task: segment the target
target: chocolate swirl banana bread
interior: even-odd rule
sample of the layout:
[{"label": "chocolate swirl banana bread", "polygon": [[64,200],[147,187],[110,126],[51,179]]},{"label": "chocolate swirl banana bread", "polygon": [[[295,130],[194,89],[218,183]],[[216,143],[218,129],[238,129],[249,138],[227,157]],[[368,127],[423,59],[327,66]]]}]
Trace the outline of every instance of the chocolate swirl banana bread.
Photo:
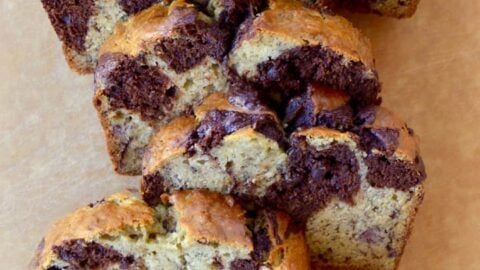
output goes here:
[{"label": "chocolate swirl banana bread", "polygon": [[117,22],[125,21],[131,16],[157,3],[161,4],[165,4],[169,1],[155,0],[84,0],[80,1],[76,0],[41,0],[44,8],[58,37],[62,41],[65,56],[71,68],[79,73],[90,73],[94,71],[97,59],[97,50],[105,40],[113,31]]},{"label": "chocolate swirl banana bread", "polygon": [[78,210],[55,223],[39,245],[36,255],[31,264],[31,269],[46,270],[71,269],[230,269],[309,269],[308,251],[305,242],[303,231],[290,222],[288,216],[280,212],[261,210],[255,213],[246,213],[233,198],[205,191],[194,190],[176,192],[170,195],[162,195],[160,204],[154,208],[150,207],[130,193],[126,192],[115,194],[101,201]]},{"label": "chocolate swirl banana bread", "polygon": [[223,92],[227,90],[227,81],[221,62],[227,52],[228,34],[213,19],[198,11],[195,6],[179,1],[173,3],[168,9],[158,4],[138,14],[125,23],[119,25],[114,33],[105,43],[99,51],[99,62],[95,76],[95,84],[96,90],[94,102],[105,132],[109,152],[116,171],[122,174],[141,174],[141,162],[144,149],[155,129],[166,123],[175,116],[186,114],[191,110],[192,106],[199,103],[208,95],[215,92]]},{"label": "chocolate swirl banana bread", "polygon": [[277,208],[287,212],[302,224],[306,224],[306,233],[313,260],[318,267],[336,267],[342,269],[394,270],[401,256],[417,208],[423,197],[423,183],[425,172],[413,132],[399,119],[385,108],[374,106],[357,111],[344,109],[345,96],[333,90],[312,85],[302,104],[306,104],[307,96],[314,97],[313,105],[298,110],[305,115],[312,115],[310,124],[300,125],[290,136],[286,146],[273,131],[279,126],[277,121],[263,122],[253,115],[271,114],[271,112],[250,111],[248,119],[232,113],[240,110],[215,97],[198,107],[195,119],[186,117],[175,119],[169,124],[159,129],[151,141],[144,158],[142,189],[143,196],[148,203],[155,205],[161,192],[181,189],[204,188],[234,195],[245,201]]},{"label": "chocolate swirl banana bread", "polygon": [[[115,32],[100,49],[98,65],[95,73],[96,91],[94,101],[106,134],[108,148],[116,171],[122,174],[140,174],[144,148],[154,131],[176,116],[191,114],[191,108],[199,103],[208,95],[215,92],[229,92],[230,98],[240,103],[257,103],[257,99],[269,95],[269,102],[283,95],[283,103],[287,102],[289,97],[306,91],[310,81],[344,87],[343,93],[349,97],[349,104],[355,104],[359,107],[379,102],[378,93],[380,89],[367,40],[344,19],[304,8],[299,2],[271,1],[265,11],[255,14],[261,9],[259,5],[248,1],[212,1],[201,4],[191,4],[181,1],[175,1],[168,8],[156,5],[140,13],[118,26]],[[234,35],[232,31],[242,18],[247,20],[240,27],[239,36],[246,37],[242,30],[248,28],[248,21],[254,18],[253,22],[271,21],[272,16],[276,18],[269,25],[275,30],[285,26],[283,22],[287,17],[311,17],[309,23],[298,27],[294,33],[278,31],[266,36],[264,42],[256,42],[243,38],[243,42],[236,41],[228,61],[234,70],[236,64],[254,67],[255,54],[259,52],[270,60],[257,64],[262,70],[262,84],[237,73],[238,69],[234,72],[224,65]],[[305,49],[316,55],[316,65],[300,66],[304,60],[297,59],[308,56],[296,54],[298,48],[301,52]],[[268,67],[271,61],[278,61],[270,54],[286,46],[293,47],[280,55],[279,65]],[[259,29],[252,31],[261,35],[270,31]],[[311,46],[301,45],[310,38]],[[352,79],[356,85],[359,89],[349,86]],[[272,43],[266,42],[269,38],[278,40]],[[249,54],[249,59],[241,59],[244,54]],[[303,75],[296,71],[305,70]],[[325,59],[323,52],[329,52]],[[283,78],[280,82],[275,76]],[[198,10],[204,10],[209,16]]]},{"label": "chocolate swirl banana bread", "polygon": [[411,17],[416,11],[419,0],[305,0],[306,3],[314,6],[323,7],[328,7],[334,9],[344,9],[355,12],[369,13],[373,13],[384,16],[388,16],[392,17],[401,18]]},{"label": "chocolate swirl banana bread", "polygon": [[287,182],[276,186],[267,195],[267,200],[280,209],[292,214],[296,219],[306,222],[307,241],[311,251],[313,260],[317,268],[387,270],[395,269],[399,261],[418,207],[423,197],[423,181],[425,177],[425,170],[412,131],[400,120],[383,107],[373,107],[360,112],[353,121],[355,126],[352,130],[345,132],[319,127],[301,129],[290,135],[290,146],[288,153]]},{"label": "chocolate swirl banana bread", "polygon": [[242,89],[244,84],[249,84],[253,88],[277,99],[282,97],[286,100],[295,95],[304,92],[308,83],[317,83],[343,91],[347,95],[351,97],[353,102],[363,106],[379,103],[380,84],[375,70],[369,40],[356,29],[346,19],[332,14],[303,7],[300,3],[278,0],[269,2],[269,8],[253,17],[246,20],[240,27],[228,57],[228,65],[231,72],[230,79]]},{"label": "chocolate swirl banana bread", "polygon": [[255,198],[262,197],[273,183],[281,180],[284,173],[287,156],[283,148],[285,141],[282,126],[274,113],[262,106],[252,110],[242,107],[231,105],[225,95],[217,93],[210,96],[199,106],[195,110],[195,117],[182,117],[175,119],[165,126],[160,128],[152,139],[149,147],[146,151],[144,158],[142,189],[144,199],[148,203],[154,205],[158,202],[160,194],[170,190],[200,188],[207,188],[214,191],[239,195]]}]

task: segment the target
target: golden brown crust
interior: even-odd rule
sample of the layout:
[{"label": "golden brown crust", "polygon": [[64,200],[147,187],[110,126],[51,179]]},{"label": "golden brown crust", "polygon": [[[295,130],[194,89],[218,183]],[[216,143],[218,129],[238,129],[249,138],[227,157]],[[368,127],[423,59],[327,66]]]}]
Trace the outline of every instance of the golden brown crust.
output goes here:
[{"label": "golden brown crust", "polygon": [[245,37],[251,38],[260,33],[268,33],[274,35],[281,36],[283,40],[287,40],[299,46],[306,45],[312,46],[319,45],[329,48],[342,55],[347,59],[351,61],[361,61],[368,69],[374,69],[374,64],[370,41],[357,29],[353,27],[351,23],[344,18],[339,16],[333,16],[321,13],[311,9],[300,7],[296,5],[281,5],[282,9],[276,8],[264,11],[254,20]]},{"label": "golden brown crust", "polygon": [[241,112],[248,113],[252,112],[248,110],[242,110],[241,108],[234,106],[229,103],[225,94],[221,93],[214,93],[204,99],[204,101],[194,109],[195,117],[196,115],[197,120],[201,121],[209,111],[214,110],[224,110]]},{"label": "golden brown crust", "polygon": [[100,90],[97,90],[92,100],[93,104],[96,109],[98,117],[100,120],[103,129],[104,139],[111,162],[112,165],[115,172],[121,175],[128,175],[135,176],[141,174],[141,171],[134,171],[128,170],[121,166],[121,154],[122,150],[120,148],[121,144],[119,144],[116,138],[112,132],[111,128],[108,122],[108,117],[103,115],[102,104],[102,95]]},{"label": "golden brown crust", "polygon": [[397,257],[395,264],[394,270],[398,268],[406,246],[413,230],[414,225],[414,221],[417,215],[419,207],[422,204],[425,192],[424,190],[424,186],[425,185],[421,184],[415,188],[416,192],[414,198],[414,202],[413,202],[408,215],[410,219],[409,223],[407,226],[406,232],[402,240],[403,241],[403,245]]},{"label": "golden brown crust", "polygon": [[88,240],[99,235],[111,233],[130,227],[134,227],[140,225],[147,226],[154,223],[154,210],[141,201],[135,198],[128,192],[122,192],[110,196],[98,204],[92,207],[88,206],[80,209],[60,220],[55,223],[44,238],[42,250],[35,255],[40,258],[39,265],[42,266],[45,262],[49,262],[54,255],[52,251],[52,247],[60,245],[65,241],[75,239],[83,239]]},{"label": "golden brown crust", "polygon": [[323,110],[333,110],[347,104],[349,97],[343,91],[339,91],[316,84],[311,84],[307,87],[311,88],[309,90],[311,93],[311,98],[313,102],[314,108],[314,113],[317,114]]},{"label": "golden brown crust", "polygon": [[392,5],[389,6],[387,5],[382,8],[378,8],[374,10],[374,11],[380,15],[394,17],[401,19],[402,18],[408,18],[412,16],[416,11],[420,0],[409,0],[409,4],[399,7],[400,3],[399,2],[401,1],[398,1]]},{"label": "golden brown crust", "polygon": [[410,135],[407,127],[405,123],[395,114],[389,110],[383,107],[376,107],[375,114],[375,121],[370,125],[366,125],[367,128],[391,128],[399,131],[399,144],[394,154],[398,159],[406,160],[412,162],[414,161],[418,154],[419,150],[416,139],[413,135]]},{"label": "golden brown crust", "polygon": [[271,9],[275,9],[302,8],[304,7],[304,4],[300,1],[282,0],[269,0],[268,3],[268,8]]},{"label": "golden brown crust", "polygon": [[170,158],[180,155],[186,152],[185,144],[184,143],[196,126],[196,120],[192,117],[183,116],[174,119],[168,124],[160,128],[151,139],[150,143],[145,152],[143,160],[143,174],[147,175],[153,172]]},{"label": "golden brown crust", "polygon": [[293,133],[292,136],[303,136],[315,138],[324,138],[340,140],[345,141],[351,141],[355,140],[355,136],[353,133],[347,132],[343,132],[332,129],[321,127],[311,127],[313,128],[304,129]]},{"label": "golden brown crust", "polygon": [[[292,226],[290,218],[285,214],[281,212],[274,212],[274,220],[267,219],[268,225],[268,235],[273,245],[268,258],[268,263],[276,270],[306,270],[310,268],[310,261],[308,248],[305,239],[304,234],[302,230],[290,231],[289,226]],[[280,237],[280,243],[277,242],[276,236]],[[272,223],[276,221],[276,225]]]},{"label": "golden brown crust", "polygon": [[247,222],[243,209],[235,201],[232,197],[206,191],[202,190],[194,190],[190,191],[179,191],[175,192],[171,195],[170,200],[174,205],[175,209],[179,212],[179,225],[185,228],[187,241],[204,241],[208,243],[218,243],[223,245],[238,246],[249,250],[253,250],[253,245],[250,238],[251,236],[246,226]]},{"label": "golden brown crust", "polygon": [[195,6],[180,0],[172,3],[168,8],[160,4],[157,4],[135,15],[125,22],[117,25],[113,34],[107,39],[99,50],[98,56],[107,53],[119,53],[132,56],[136,56],[149,46],[148,44],[156,42],[160,38],[166,36],[172,36],[172,29],[178,24],[182,14],[195,11]]},{"label": "golden brown crust", "polygon": [[402,14],[398,14],[397,18],[407,18],[412,17],[415,12],[416,12],[418,5],[420,1],[421,0],[411,0],[412,2],[408,9]]},{"label": "golden brown crust", "polygon": [[194,110],[195,115],[198,121],[201,121],[205,117],[208,112],[213,110],[230,111],[238,112],[246,114],[257,114],[261,113],[266,114],[270,114],[278,121],[277,117],[272,111],[268,110],[262,110],[261,108],[255,109],[247,109],[235,106],[230,103],[229,102],[226,95],[223,93],[215,93],[208,96],[201,104],[197,106]]},{"label": "golden brown crust", "polygon": [[166,17],[168,14],[168,8],[158,4],[135,15],[125,22],[117,24],[113,34],[106,40],[99,50],[98,55],[102,55],[107,52],[116,53],[120,53],[133,56],[137,55],[144,47],[142,46],[145,40],[159,34],[157,29],[164,22]]}]

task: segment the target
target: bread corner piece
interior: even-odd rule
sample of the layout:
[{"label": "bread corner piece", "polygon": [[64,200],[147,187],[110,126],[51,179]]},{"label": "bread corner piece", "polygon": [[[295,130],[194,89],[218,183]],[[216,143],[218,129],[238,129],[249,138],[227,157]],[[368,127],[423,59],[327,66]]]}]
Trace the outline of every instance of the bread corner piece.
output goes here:
[{"label": "bread corner piece", "polygon": [[243,209],[230,197],[204,191],[195,190],[178,192],[162,196],[162,203],[152,209],[131,193],[125,192],[112,195],[101,201],[78,210],[55,223],[40,244],[30,269],[52,270],[57,269],[259,269],[308,269],[309,261],[308,254],[302,231],[293,229],[287,216],[278,212],[261,211],[252,218],[247,218]]},{"label": "bread corner piece", "polygon": [[274,205],[306,223],[306,237],[312,256],[312,260],[318,269],[394,270],[398,264],[412,226],[415,215],[423,197],[423,182],[426,176],[413,131],[394,114],[382,107],[372,107],[359,113],[355,122],[360,126],[344,132],[323,127],[304,128],[291,134],[288,165],[288,175],[290,186],[285,187],[270,197]]},{"label": "bread corner piece", "polygon": [[[215,21],[198,10],[194,5],[175,0],[168,8],[161,5],[155,5],[137,14],[124,23],[118,25],[115,31],[99,50],[99,60],[95,75],[95,96],[93,101],[104,129],[107,144],[114,168],[119,174],[141,175],[141,162],[144,150],[155,129],[165,124],[176,116],[187,114],[193,106],[197,105],[208,95],[215,92],[223,92],[227,90],[227,80],[221,62],[225,54],[228,35]],[[204,36],[210,37],[207,41],[202,40]]]},{"label": "bread corner piece", "polygon": [[274,183],[281,180],[285,167],[287,156],[283,148],[284,138],[283,130],[275,114],[271,111],[263,107],[248,109],[230,104],[225,94],[216,93],[209,96],[202,104],[195,108],[195,117],[183,117],[177,118],[158,130],[152,138],[144,156],[143,169],[142,191],[144,199],[149,203],[154,204],[158,203],[158,195],[166,191],[184,189],[203,188],[223,193],[233,193],[240,196],[255,199],[263,197],[269,187]]},{"label": "bread corner piece", "polygon": [[89,73],[93,73],[97,60],[97,52],[99,48],[105,40],[113,31],[117,22],[121,22],[126,20],[131,16],[155,4],[166,5],[168,1],[156,0],[125,1],[121,0],[91,0],[73,1],[51,0],[41,0],[43,6],[58,37],[62,41],[65,57],[70,67],[75,71],[81,74]]},{"label": "bread corner piece", "polygon": [[244,22],[240,27],[232,49],[229,54],[228,65],[241,80],[257,85],[264,91],[286,95],[288,99],[292,93],[300,93],[307,87],[306,83],[318,83],[322,85],[343,91],[359,104],[366,105],[377,104],[379,100],[380,84],[374,66],[374,61],[369,40],[349,22],[344,18],[330,13],[304,7],[300,4],[292,3],[288,1],[277,0],[269,2],[269,8]]}]

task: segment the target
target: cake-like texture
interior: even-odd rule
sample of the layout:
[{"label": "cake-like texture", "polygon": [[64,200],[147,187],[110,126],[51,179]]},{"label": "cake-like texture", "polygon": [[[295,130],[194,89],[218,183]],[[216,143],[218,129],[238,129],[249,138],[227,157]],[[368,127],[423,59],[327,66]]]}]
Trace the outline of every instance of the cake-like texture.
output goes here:
[{"label": "cake-like texture", "polygon": [[[99,59],[95,75],[95,94],[94,101],[106,135],[108,148],[115,170],[121,174],[137,175],[141,173],[141,161],[145,146],[155,130],[177,116],[191,114],[191,108],[197,105],[208,95],[215,92],[228,92],[231,100],[237,104],[255,106],[258,99],[268,100],[272,108],[279,108],[292,97],[306,93],[309,84],[319,84],[341,90],[348,98],[349,105],[360,107],[378,103],[380,87],[374,69],[368,40],[341,17],[325,14],[303,7],[302,3],[279,0],[268,2],[267,6],[255,1],[239,0],[213,0],[193,4],[178,0],[168,6],[156,5],[135,15],[126,22],[118,25],[112,36],[108,38],[99,51]],[[231,44],[238,27],[238,31],[235,43]],[[294,29],[288,21],[299,24]]]},{"label": "cake-like texture", "polygon": [[[320,127],[314,127],[299,129],[290,136],[290,147],[288,153],[288,185],[275,187],[267,196],[269,201],[278,208],[290,213],[297,219],[305,222],[307,239],[312,255],[312,259],[319,269],[332,267],[336,269],[394,270],[398,264],[418,207],[423,197],[423,181],[426,176],[424,167],[413,132],[406,124],[389,111],[381,107],[372,107],[356,113],[355,117],[347,122],[354,124],[348,131],[341,131]],[[317,116],[317,125],[338,125],[339,122],[321,122]],[[340,123],[349,116],[343,114]],[[318,115],[324,115],[321,111]]]},{"label": "cake-like texture", "polygon": [[404,18],[411,17],[416,11],[419,0],[304,0],[307,4],[319,7],[328,7],[334,9],[344,9],[355,12],[369,13],[373,13],[384,16],[388,16],[398,18]]},{"label": "cake-like texture", "polygon": [[269,8],[253,17],[246,20],[240,27],[233,45],[228,57],[228,65],[231,71],[231,80],[241,85],[247,83],[259,92],[266,92],[271,96],[286,100],[305,91],[309,83],[316,83],[342,91],[351,98],[353,102],[363,106],[379,103],[380,84],[375,69],[369,40],[345,19],[327,12],[323,12],[303,7],[300,3],[288,1],[278,0],[269,2]]},{"label": "cake-like texture", "polygon": [[309,259],[303,231],[292,224],[287,215],[280,212],[261,210],[249,216],[233,198],[205,191],[194,190],[177,192],[170,195],[162,195],[162,202],[154,208],[148,206],[132,193],[124,192],[112,195],[101,201],[78,210],[55,223],[40,244],[31,265],[31,269],[46,270],[71,269],[193,269],[309,269]]},{"label": "cake-like texture", "polygon": [[58,37],[62,42],[65,56],[71,68],[79,73],[93,73],[97,60],[97,52],[99,48],[105,40],[113,31],[117,22],[125,21],[131,16],[155,4],[166,4],[170,1],[156,0],[84,0],[80,1],[76,0],[41,0],[44,8]]},{"label": "cake-like texture", "polygon": [[118,25],[114,33],[105,43],[99,51],[99,62],[95,75],[95,93],[94,102],[104,129],[108,148],[115,170],[120,174],[141,175],[141,162],[144,149],[155,129],[163,125],[176,116],[188,114],[193,106],[199,103],[208,95],[215,92],[223,92],[227,90],[227,81],[221,62],[227,51],[229,34],[218,25],[213,19],[202,13],[193,5],[180,1],[172,3],[167,9],[159,4],[139,13],[123,24]]},{"label": "cake-like texture", "polygon": [[306,223],[307,238],[312,254],[312,259],[318,269],[359,269],[388,270],[396,268],[404,248],[416,211],[423,197],[423,181],[426,177],[424,168],[413,131],[395,115],[383,107],[372,107],[356,110],[349,106],[349,99],[339,91],[317,85],[310,85],[306,93],[290,101],[284,120],[290,130],[296,131],[290,137],[288,180],[290,185],[276,188],[269,200],[279,208],[285,210]]},{"label": "cake-like texture", "polygon": [[285,142],[283,130],[275,114],[264,107],[249,109],[230,104],[224,94],[215,93],[211,95],[199,106],[195,108],[195,117],[182,117],[175,119],[165,126],[160,128],[153,138],[145,154],[143,168],[142,192],[145,200],[153,205],[159,202],[159,194],[172,190],[199,188],[207,188],[214,191],[225,193],[230,193],[244,197],[255,198],[263,197],[268,187],[282,179],[285,172],[287,156],[283,147]]},{"label": "cake-like texture", "polygon": [[[301,224],[305,224],[307,240],[314,263],[321,269],[393,270],[397,266],[407,239],[417,208],[423,199],[423,181],[426,175],[413,131],[395,115],[383,107],[373,106],[358,111],[341,109],[347,105],[346,97],[334,90],[312,85],[300,104],[310,104],[302,107],[299,117],[308,120],[295,122],[295,131],[290,134],[287,146],[270,134],[259,127],[277,125],[258,122],[239,129],[245,123],[244,119],[227,112],[238,111],[221,98],[207,98],[205,103],[196,109],[197,119],[185,117],[176,119],[158,131],[151,141],[145,156],[142,185],[143,198],[151,205],[159,204],[158,195],[165,191],[204,188],[227,194],[232,194],[248,204],[267,205],[287,212]],[[339,112],[337,117],[332,117],[331,112]],[[251,110],[250,115],[260,114]]]}]

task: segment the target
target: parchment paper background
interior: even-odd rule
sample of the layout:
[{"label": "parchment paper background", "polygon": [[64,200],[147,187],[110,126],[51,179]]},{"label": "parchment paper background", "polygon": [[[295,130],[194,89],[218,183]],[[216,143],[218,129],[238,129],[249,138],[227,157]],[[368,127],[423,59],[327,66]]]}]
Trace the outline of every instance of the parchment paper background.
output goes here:
[{"label": "parchment paper background", "polygon": [[[372,16],[354,15],[353,20],[372,40],[377,66],[383,85],[384,104],[394,110],[405,119],[421,138],[421,148],[428,172],[427,194],[416,221],[416,225],[401,264],[400,270],[456,269],[469,270],[480,269],[480,15],[480,0],[422,0],[414,19],[397,20]],[[38,0],[0,0],[0,255],[0,269],[24,269],[31,257],[38,242],[54,220],[79,207],[125,187],[136,187],[139,179],[117,176],[112,172],[105,148],[101,129],[91,102],[92,90],[92,76],[76,76],[67,68],[57,39]]]}]

